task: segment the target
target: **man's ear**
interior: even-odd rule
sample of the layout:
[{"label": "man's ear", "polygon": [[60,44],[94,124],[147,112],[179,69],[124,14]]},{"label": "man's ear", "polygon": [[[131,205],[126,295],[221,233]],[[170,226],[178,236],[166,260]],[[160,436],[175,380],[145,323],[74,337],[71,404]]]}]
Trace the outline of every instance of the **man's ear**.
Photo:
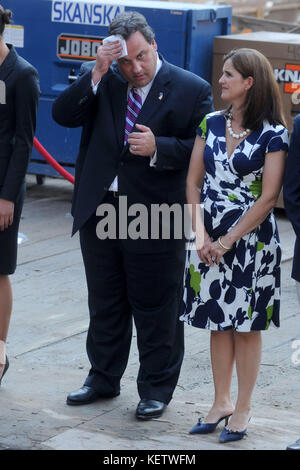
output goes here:
[{"label": "man's ear", "polygon": [[155,51],[157,51],[157,44],[155,40],[153,39],[151,44]]}]

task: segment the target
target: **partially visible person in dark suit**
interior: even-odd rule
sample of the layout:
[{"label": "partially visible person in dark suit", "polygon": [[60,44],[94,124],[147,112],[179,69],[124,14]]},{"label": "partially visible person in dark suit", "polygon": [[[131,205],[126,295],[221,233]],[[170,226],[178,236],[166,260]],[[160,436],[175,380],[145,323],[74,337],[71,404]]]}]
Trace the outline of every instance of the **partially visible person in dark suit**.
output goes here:
[{"label": "partially visible person in dark suit", "polygon": [[[296,282],[296,289],[299,302],[300,304],[300,115],[295,117],[286,166],[283,189],[285,210],[287,215],[291,222],[296,235],[296,239],[295,243],[292,272],[292,277]],[[297,441],[287,447],[288,450],[300,450],[300,438]]]},{"label": "partially visible person in dark suit", "polygon": [[[69,127],[84,126],[77,163],[72,213],[74,217],[73,233],[79,230],[81,246],[88,284],[90,319],[86,349],[92,367],[83,387],[67,396],[68,405],[82,405],[101,398],[118,396],[120,392],[120,381],[127,364],[132,334],[132,316],[136,326],[140,365],[137,381],[140,400],[136,412],[137,419],[149,419],[159,417],[171,399],[178,379],[184,352],[183,329],[178,319],[185,255],[184,237],[169,239],[148,237],[113,236],[104,240],[97,237],[96,228],[100,218],[96,213],[98,205],[107,204],[115,208],[118,220],[127,215],[119,206],[120,196],[127,197],[128,208],[134,208],[137,202],[147,209],[151,228],[151,208],[156,205],[177,203],[181,209],[185,202],[185,179],[197,126],[206,113],[212,110],[211,86],[196,75],[170,64],[158,53],[153,31],[142,15],[136,12],[125,12],[115,17],[109,28],[109,35],[120,35],[121,39],[106,43],[98,48],[96,62],[83,66],[79,79],[61,94],[53,105],[53,117],[59,124]],[[127,53],[122,56],[122,38],[126,42]],[[170,233],[174,233],[174,224],[170,223]],[[125,225],[126,233],[130,227]]]},{"label": "partially visible person in dark suit", "polygon": [[12,293],[9,275],[13,274],[16,268],[17,254],[17,237],[25,190],[24,184],[26,171],[32,148],[36,122],[36,118],[39,96],[39,85],[37,71],[26,61],[18,55],[13,46],[5,43],[2,36],[4,31],[5,25],[10,23],[12,15],[11,11],[5,10],[0,4],[0,383],[9,365],[6,353],[6,342],[12,308]]}]

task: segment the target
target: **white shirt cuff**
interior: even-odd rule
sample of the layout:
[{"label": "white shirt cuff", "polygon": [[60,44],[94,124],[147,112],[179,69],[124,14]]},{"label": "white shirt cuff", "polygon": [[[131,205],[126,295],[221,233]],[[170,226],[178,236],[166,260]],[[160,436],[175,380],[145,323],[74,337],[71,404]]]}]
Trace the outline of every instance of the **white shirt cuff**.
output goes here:
[{"label": "white shirt cuff", "polygon": [[95,85],[92,79],[91,81],[91,84],[92,90],[95,95],[97,94],[97,90],[101,80],[99,80]]},{"label": "white shirt cuff", "polygon": [[150,167],[155,167],[157,162],[157,150],[156,150],[153,156],[150,160]]}]

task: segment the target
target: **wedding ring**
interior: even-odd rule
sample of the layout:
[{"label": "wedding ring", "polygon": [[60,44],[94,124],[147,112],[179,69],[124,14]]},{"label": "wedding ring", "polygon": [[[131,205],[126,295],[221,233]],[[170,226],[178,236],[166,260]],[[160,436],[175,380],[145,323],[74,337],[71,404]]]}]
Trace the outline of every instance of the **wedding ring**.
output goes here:
[{"label": "wedding ring", "polygon": [[137,147],[135,146],[137,145],[133,145],[133,150],[135,151]]}]

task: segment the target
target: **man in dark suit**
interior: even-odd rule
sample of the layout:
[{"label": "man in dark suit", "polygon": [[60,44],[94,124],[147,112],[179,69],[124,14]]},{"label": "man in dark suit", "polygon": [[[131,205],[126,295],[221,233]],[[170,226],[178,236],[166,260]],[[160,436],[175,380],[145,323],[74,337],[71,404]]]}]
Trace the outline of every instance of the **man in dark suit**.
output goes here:
[{"label": "man in dark suit", "polygon": [[[155,206],[177,203],[181,209],[185,201],[185,180],[196,129],[205,114],[212,111],[212,98],[209,84],[196,75],[169,64],[158,54],[153,32],[143,16],[136,12],[124,12],[114,19],[109,28],[109,35],[120,35],[126,41],[127,53],[122,57],[122,43],[118,40],[99,46],[96,62],[83,66],[80,78],[57,99],[53,107],[53,117],[59,124],[70,127],[83,126],[82,135],[77,163],[72,213],[74,217],[73,233],[79,229],[81,246],[88,284],[90,319],[87,341],[87,353],[92,366],[83,387],[67,396],[67,404],[74,405],[89,403],[100,398],[117,396],[120,391],[120,381],[127,364],[132,334],[132,316],[136,326],[140,365],[137,381],[140,400],[136,412],[137,418],[146,419],[160,416],[171,399],[177,382],[184,353],[183,328],[178,319],[185,254],[184,237],[177,234],[173,220],[169,221],[170,237],[161,236],[167,221],[154,225],[151,209]],[[114,231],[106,240],[99,232],[100,220],[108,206],[115,209],[118,237],[114,237]],[[134,223],[133,213],[137,203],[145,209],[147,216],[139,235],[130,236],[130,224]],[[125,233],[123,220],[129,214]],[[124,213],[124,198],[129,213]]]},{"label": "man in dark suit", "polygon": [[[292,277],[296,282],[296,288],[299,302],[300,304],[300,115],[295,117],[286,166],[283,188],[284,201],[286,213],[291,222],[296,235],[296,239],[295,243],[292,272]],[[287,447],[288,450],[300,450],[300,438],[297,441]]]}]

